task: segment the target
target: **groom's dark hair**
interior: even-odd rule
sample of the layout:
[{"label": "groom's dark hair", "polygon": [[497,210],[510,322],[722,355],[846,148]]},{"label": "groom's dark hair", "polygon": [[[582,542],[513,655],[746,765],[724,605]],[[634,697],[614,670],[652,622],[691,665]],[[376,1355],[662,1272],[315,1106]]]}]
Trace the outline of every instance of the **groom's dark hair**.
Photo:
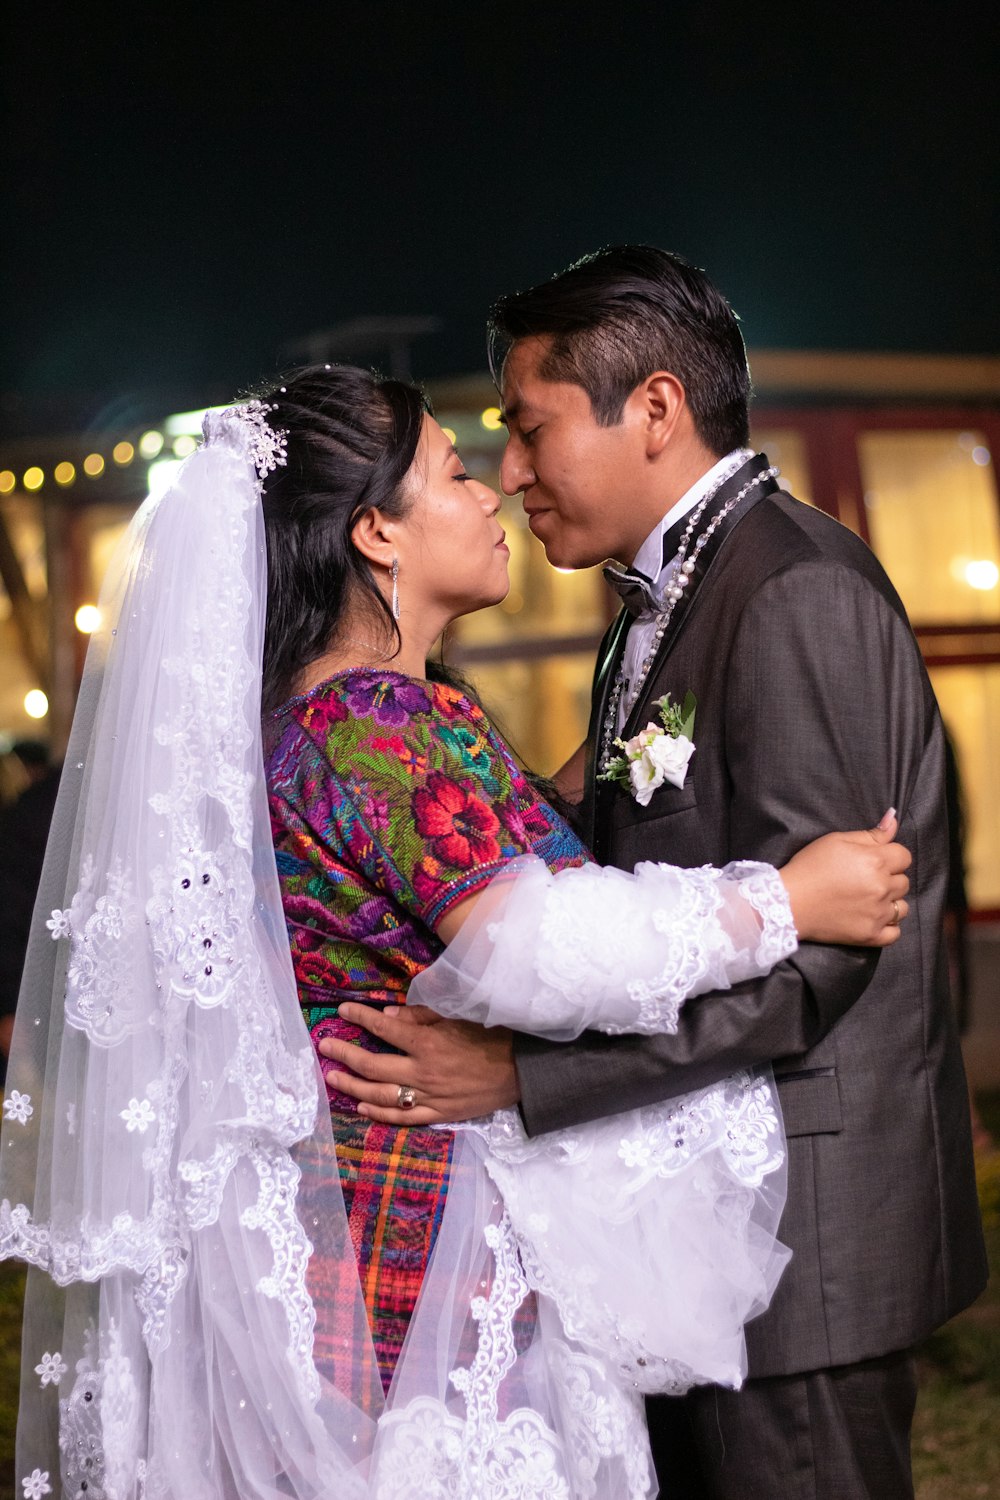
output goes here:
[{"label": "groom's dark hair", "polygon": [[578,384],[587,392],[598,424],[609,427],[620,423],[627,398],[640,382],[659,369],[668,370],[682,382],[698,436],[709,450],[720,456],[748,443],[750,380],[745,347],[733,309],[704,273],[676,255],[649,246],[625,245],[606,248],[586,257],[544,283],[500,299],[492,308],[489,324],[490,369],[499,387],[504,360],[515,342],[529,337],[550,336],[552,345],[540,367],[542,378]]}]

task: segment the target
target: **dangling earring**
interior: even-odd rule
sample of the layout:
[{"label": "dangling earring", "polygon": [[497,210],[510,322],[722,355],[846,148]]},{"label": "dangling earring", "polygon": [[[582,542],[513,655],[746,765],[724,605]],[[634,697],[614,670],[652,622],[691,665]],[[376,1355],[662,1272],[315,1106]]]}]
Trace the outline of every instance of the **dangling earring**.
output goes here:
[{"label": "dangling earring", "polygon": [[391,605],[393,618],[398,620],[400,616],[400,611],[398,587],[399,563],[397,557],[393,557],[391,572],[392,582],[392,600]]}]

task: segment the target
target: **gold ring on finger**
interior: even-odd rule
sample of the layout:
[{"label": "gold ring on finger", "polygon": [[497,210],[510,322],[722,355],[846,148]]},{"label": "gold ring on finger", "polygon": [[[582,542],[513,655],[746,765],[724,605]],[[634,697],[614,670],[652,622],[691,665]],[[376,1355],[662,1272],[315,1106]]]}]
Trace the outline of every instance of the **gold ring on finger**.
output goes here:
[{"label": "gold ring on finger", "polygon": [[405,1085],[399,1085],[397,1091],[397,1106],[403,1110],[412,1109],[416,1103],[416,1092],[413,1087]]},{"label": "gold ring on finger", "polygon": [[900,927],[900,909],[898,900],[893,899],[892,904],[892,919],[890,925]]}]

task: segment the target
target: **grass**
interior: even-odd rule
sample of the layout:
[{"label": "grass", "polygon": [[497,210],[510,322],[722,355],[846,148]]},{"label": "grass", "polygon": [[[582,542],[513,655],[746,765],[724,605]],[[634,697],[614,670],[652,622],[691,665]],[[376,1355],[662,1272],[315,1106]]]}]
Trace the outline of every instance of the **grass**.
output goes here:
[{"label": "grass", "polygon": [[[940,1330],[919,1350],[920,1388],[913,1437],[913,1463],[917,1500],[973,1500],[1000,1495],[1000,1297],[1000,1285],[995,1277],[977,1303]],[[20,1356],[20,1326],[24,1271],[12,1262],[0,1262],[0,1500],[22,1500],[14,1475],[14,1444]],[[977,1171],[991,1266],[1000,1266],[1000,1147],[977,1158]],[[1000,1144],[1000,1092],[980,1096],[978,1103],[984,1125]]]},{"label": "grass", "polygon": [[[1000,1495],[1000,1294],[998,1279],[995,1275],[977,1303],[932,1336],[920,1351],[921,1382],[913,1438],[914,1479],[918,1500],[969,1500]],[[977,1157],[977,1174],[991,1268],[1000,1266],[1000,1148]],[[981,1095],[978,1100],[982,1122],[1000,1144],[1000,1093]]]}]

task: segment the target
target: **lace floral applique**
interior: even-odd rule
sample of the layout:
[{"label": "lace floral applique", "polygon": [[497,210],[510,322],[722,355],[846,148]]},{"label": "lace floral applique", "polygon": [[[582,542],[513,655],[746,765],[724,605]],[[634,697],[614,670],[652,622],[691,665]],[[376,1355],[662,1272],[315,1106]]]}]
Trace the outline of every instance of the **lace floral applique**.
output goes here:
[{"label": "lace floral applique", "polygon": [[42,1388],[49,1384],[57,1387],[68,1368],[58,1351],[53,1354],[46,1352],[42,1355],[40,1363],[35,1368],[35,1373],[40,1376],[40,1383]]},{"label": "lace floral applique", "polygon": [[89,856],[81,871],[80,885],[70,907],[65,912],[54,912],[50,926],[54,937],[69,936],[70,944],[65,1009],[67,1024],[85,1033],[94,1045],[112,1048],[144,1023],[138,1012],[139,981],[135,972],[135,933],[140,921],[130,872],[116,859],[99,894],[93,861]]},{"label": "lace floral applique", "polygon": [[640,1402],[609,1381],[607,1366],[558,1339],[546,1340],[547,1356],[559,1396],[559,1435],[534,1408],[517,1407],[500,1418],[504,1382],[518,1358],[514,1319],[531,1289],[507,1212],[484,1230],[496,1266],[487,1297],[474,1297],[470,1309],[479,1329],[476,1353],[471,1366],[453,1371],[449,1380],[463,1399],[464,1417],[437,1399],[423,1395],[381,1418],[372,1500],[468,1500],[472,1496],[489,1496],[489,1500],[572,1500],[600,1500],[601,1465],[609,1463],[625,1471],[629,1500],[641,1500],[649,1494],[648,1448]]},{"label": "lace floral applique", "polygon": [[4,1115],[8,1118],[25,1125],[34,1113],[31,1096],[16,1089],[11,1089],[5,1098],[3,1104]]},{"label": "lace floral applique", "polygon": [[44,1497],[53,1493],[49,1480],[49,1472],[35,1468],[31,1474],[22,1479],[23,1495],[23,1500],[43,1500]]},{"label": "lace floral applique", "polygon": [[138,1132],[143,1135],[156,1118],[156,1115],[148,1098],[138,1099],[133,1097],[126,1108],[120,1111],[120,1116],[124,1122],[129,1133]]}]

